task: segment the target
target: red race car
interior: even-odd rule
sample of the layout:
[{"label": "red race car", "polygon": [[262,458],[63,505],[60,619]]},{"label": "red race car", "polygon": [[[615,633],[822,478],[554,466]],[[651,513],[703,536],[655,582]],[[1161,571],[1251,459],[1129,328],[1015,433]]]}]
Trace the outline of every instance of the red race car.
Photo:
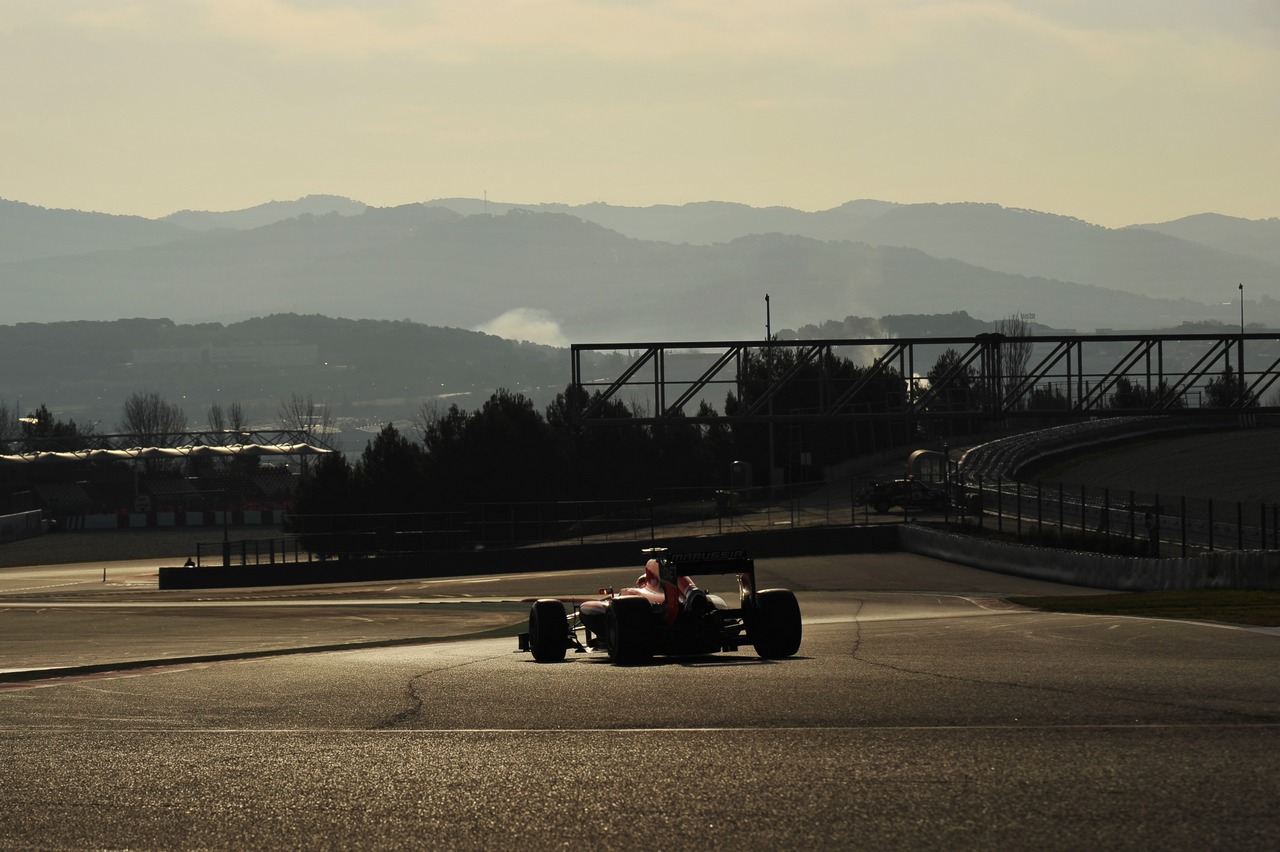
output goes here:
[{"label": "red race car", "polygon": [[[785,589],[756,590],[754,561],[741,550],[668,554],[665,548],[648,548],[645,570],[634,586],[615,592],[611,589],[600,589],[605,598],[577,603],[570,614],[560,599],[540,599],[531,606],[528,632],[519,634],[519,651],[530,651],[538,662],[562,662],[571,647],[577,652],[604,650],[616,664],[636,664],[656,655],[698,655],[737,650],[741,644],[751,644],[762,659],[781,659],[797,653],[802,634],[800,610],[794,594]],[[737,574],[740,606],[732,608],[719,596],[702,590],[689,575],[694,572],[705,574]]]}]

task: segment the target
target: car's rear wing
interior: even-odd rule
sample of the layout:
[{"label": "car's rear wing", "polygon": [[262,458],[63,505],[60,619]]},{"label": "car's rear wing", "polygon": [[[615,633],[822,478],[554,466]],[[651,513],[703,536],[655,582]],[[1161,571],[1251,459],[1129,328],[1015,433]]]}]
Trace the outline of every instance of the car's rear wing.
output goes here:
[{"label": "car's rear wing", "polygon": [[754,577],[754,563],[744,550],[711,550],[679,553],[667,553],[664,558],[674,570],[676,576],[685,576],[699,574],[736,574]]}]

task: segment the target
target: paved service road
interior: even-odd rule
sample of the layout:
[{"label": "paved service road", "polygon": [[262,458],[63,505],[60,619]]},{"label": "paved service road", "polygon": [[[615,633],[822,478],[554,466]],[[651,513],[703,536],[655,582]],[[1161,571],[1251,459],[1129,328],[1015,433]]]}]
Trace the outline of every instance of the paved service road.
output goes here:
[{"label": "paved service road", "polygon": [[[767,583],[797,588],[805,618],[805,639],[797,659],[764,663],[748,651],[617,669],[595,656],[572,655],[564,664],[536,665],[509,637],[216,661],[0,684],[0,734],[5,758],[0,797],[0,848],[653,848],[1190,848],[1271,849],[1280,822],[1280,637],[1258,632],[1176,622],[1034,613],[1004,603],[1007,594],[1046,592],[1057,587],[904,555],[761,561]],[[236,612],[257,612],[265,595],[282,624],[334,606],[343,617],[315,628],[311,641],[356,636],[347,619],[398,618],[407,598],[452,602],[415,604],[428,615],[470,595],[483,628],[508,598],[588,589],[598,581],[626,582],[638,571],[625,569],[587,578],[563,574],[331,589],[214,596],[218,605],[187,606],[172,598],[152,616],[137,615],[137,602],[162,603],[167,593],[102,589],[79,597],[88,607],[44,610],[119,618],[192,647],[235,649]],[[4,593],[0,616],[40,609],[33,594]],[[187,634],[203,623],[205,639]]]}]

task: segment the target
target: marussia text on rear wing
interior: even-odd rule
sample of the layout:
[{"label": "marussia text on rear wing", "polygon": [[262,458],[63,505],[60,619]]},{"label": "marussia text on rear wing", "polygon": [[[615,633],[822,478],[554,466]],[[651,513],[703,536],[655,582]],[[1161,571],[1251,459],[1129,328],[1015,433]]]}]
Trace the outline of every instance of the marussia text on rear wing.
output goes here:
[{"label": "marussia text on rear wing", "polygon": [[[667,553],[664,560],[673,567],[677,576],[688,576],[694,574],[718,574],[741,573],[754,574],[754,563],[744,550],[717,550],[681,553]],[[661,548],[646,549],[645,553],[665,551]]]}]

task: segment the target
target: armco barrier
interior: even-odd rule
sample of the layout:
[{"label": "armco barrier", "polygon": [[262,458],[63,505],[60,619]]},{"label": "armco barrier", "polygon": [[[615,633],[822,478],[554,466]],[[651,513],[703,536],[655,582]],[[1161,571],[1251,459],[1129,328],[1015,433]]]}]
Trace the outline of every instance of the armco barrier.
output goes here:
[{"label": "armco barrier", "polygon": [[[365,582],[482,574],[625,567],[643,567],[642,541],[607,542],[464,551],[447,551],[367,558],[272,564],[159,568],[159,589],[223,588]],[[655,543],[675,551],[744,549],[754,558],[765,558],[897,550],[898,545],[895,525],[808,528],[664,539]]]},{"label": "armco barrier", "polygon": [[1212,588],[1250,589],[1280,589],[1280,551],[1216,551],[1188,558],[1160,558],[1122,557],[988,540],[949,532],[918,524],[904,524],[899,527],[899,547],[905,551],[992,571],[1079,586],[1122,591],[1144,591]]}]

